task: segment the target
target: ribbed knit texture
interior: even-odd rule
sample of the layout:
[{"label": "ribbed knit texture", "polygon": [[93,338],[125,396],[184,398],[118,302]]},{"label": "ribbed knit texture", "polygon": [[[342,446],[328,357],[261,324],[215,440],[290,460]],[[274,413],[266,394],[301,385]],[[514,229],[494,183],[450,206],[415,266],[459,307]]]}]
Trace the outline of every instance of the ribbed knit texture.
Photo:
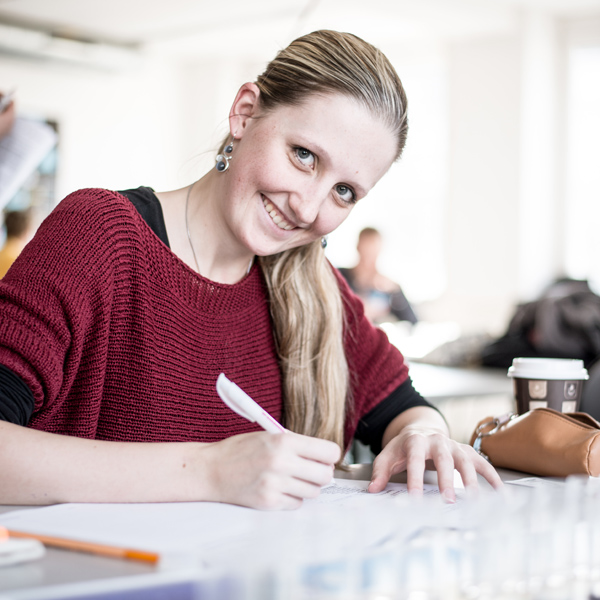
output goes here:
[{"label": "ribbed knit texture", "polygon": [[[214,387],[219,372],[224,372],[279,421],[282,415],[281,376],[275,350],[265,282],[257,263],[243,280],[233,285],[217,284],[196,274],[157,238],[129,201],[113,191],[90,189],[72,193],[51,213],[0,285],[0,363],[13,370],[31,389],[35,398],[35,411],[29,427],[87,438],[126,441],[212,441],[260,429],[232,412],[219,400]],[[350,441],[359,419],[407,378],[407,369],[399,352],[390,345],[384,333],[367,323],[361,304],[338,274],[347,309],[346,347],[353,385],[353,406],[346,421],[346,441]]]}]

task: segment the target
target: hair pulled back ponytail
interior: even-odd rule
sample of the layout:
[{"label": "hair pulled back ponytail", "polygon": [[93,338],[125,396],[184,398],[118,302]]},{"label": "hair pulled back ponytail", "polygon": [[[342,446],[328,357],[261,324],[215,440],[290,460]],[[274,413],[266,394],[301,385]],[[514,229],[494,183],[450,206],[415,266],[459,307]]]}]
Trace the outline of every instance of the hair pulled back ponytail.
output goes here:
[{"label": "hair pulled back ponytail", "polygon": [[[275,339],[283,377],[284,425],[293,431],[334,441],[344,448],[344,425],[347,412],[351,410],[349,376],[344,347],[344,310],[337,280],[319,242],[313,243],[259,259],[268,286]],[[298,105],[313,94],[342,94],[358,101],[374,116],[387,126],[397,140],[396,159],[400,157],[405,144],[408,125],[406,113],[407,101],[400,79],[386,57],[376,48],[351,34],[322,30],[301,37],[279,52],[256,82],[260,92],[261,111],[269,112],[283,105]]]}]

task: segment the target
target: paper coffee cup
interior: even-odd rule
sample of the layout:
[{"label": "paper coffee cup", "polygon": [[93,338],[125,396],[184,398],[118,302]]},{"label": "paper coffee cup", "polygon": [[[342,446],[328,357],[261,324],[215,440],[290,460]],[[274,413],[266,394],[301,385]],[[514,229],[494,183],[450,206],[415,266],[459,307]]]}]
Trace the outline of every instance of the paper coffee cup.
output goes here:
[{"label": "paper coffee cup", "polygon": [[508,376],[513,378],[516,402],[519,415],[537,408],[550,408],[562,412],[578,412],[582,393],[584,381],[588,379],[588,373],[582,360],[572,359],[530,358],[515,358],[508,372]]}]

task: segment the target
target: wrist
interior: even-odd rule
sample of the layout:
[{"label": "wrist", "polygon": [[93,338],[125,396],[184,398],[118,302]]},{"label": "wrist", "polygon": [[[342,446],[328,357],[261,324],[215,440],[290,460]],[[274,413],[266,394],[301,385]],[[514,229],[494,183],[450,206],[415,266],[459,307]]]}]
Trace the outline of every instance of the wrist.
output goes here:
[{"label": "wrist", "polygon": [[181,490],[177,501],[218,501],[213,473],[215,469],[212,449],[216,443],[208,443],[192,442],[181,444],[179,450],[176,461],[176,471],[178,475],[179,483],[177,487]]}]

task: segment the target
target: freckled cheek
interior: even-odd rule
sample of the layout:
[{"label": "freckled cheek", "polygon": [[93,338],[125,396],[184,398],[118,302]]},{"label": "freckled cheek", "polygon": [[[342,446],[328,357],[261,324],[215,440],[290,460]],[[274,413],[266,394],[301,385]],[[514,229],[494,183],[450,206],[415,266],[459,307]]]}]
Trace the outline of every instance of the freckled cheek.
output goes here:
[{"label": "freckled cheek", "polygon": [[314,225],[313,230],[320,236],[329,234],[336,229],[345,219],[348,216],[349,212],[343,212],[336,210],[327,209],[322,211]]},{"label": "freckled cheek", "polygon": [[299,186],[303,185],[299,178],[297,172],[289,168],[289,161],[266,160],[263,164],[252,169],[252,172],[247,174],[250,176],[248,180],[252,181],[257,188],[263,191],[270,192],[287,192],[298,191]]}]

